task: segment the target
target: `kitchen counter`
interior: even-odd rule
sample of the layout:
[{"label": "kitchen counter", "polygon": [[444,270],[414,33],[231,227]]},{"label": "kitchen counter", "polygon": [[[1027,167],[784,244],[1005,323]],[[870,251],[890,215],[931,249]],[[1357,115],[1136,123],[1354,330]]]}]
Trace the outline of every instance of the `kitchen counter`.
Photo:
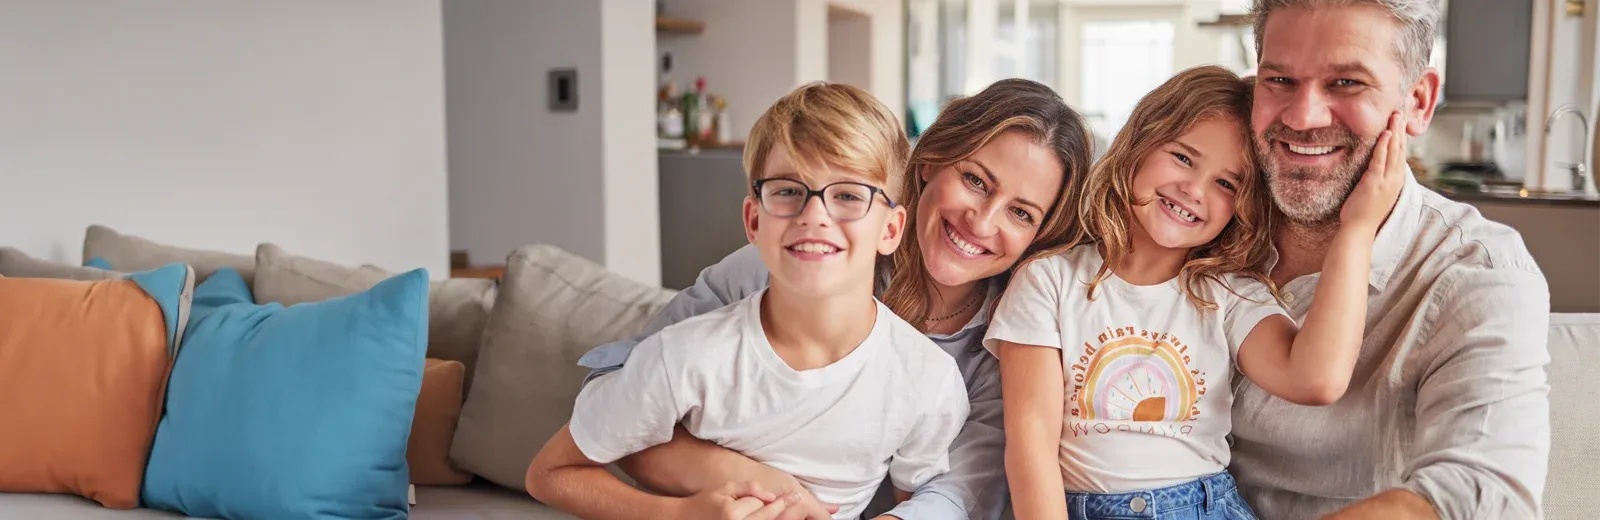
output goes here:
[{"label": "kitchen counter", "polygon": [[1463,202],[1497,202],[1502,203],[1578,207],[1600,207],[1600,195],[1581,192],[1539,192],[1508,186],[1485,186],[1480,189],[1464,189],[1452,186],[1429,185],[1430,188],[1451,199]]}]

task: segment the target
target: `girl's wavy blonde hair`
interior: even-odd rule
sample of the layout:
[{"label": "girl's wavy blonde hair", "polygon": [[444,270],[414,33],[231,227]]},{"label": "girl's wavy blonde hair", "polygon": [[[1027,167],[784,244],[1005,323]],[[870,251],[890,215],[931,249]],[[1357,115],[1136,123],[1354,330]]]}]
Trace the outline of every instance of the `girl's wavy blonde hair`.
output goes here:
[{"label": "girl's wavy blonde hair", "polygon": [[1150,200],[1135,200],[1131,183],[1145,159],[1201,122],[1222,120],[1235,123],[1245,160],[1245,171],[1235,197],[1235,215],[1213,241],[1192,249],[1180,273],[1180,286],[1188,300],[1200,309],[1216,309],[1217,304],[1206,297],[1205,284],[1214,282],[1232,292],[1222,278],[1230,273],[1260,280],[1277,298],[1278,292],[1264,271],[1270,253],[1271,202],[1256,162],[1250,130],[1253,83],[1219,66],[1202,66],[1182,71],[1142,98],[1106,152],[1085,181],[1078,207],[1080,230],[1068,244],[1037,254],[1029,260],[1063,252],[1081,243],[1094,243],[1104,260],[1087,293],[1092,300],[1097,286],[1109,276],[1113,267],[1120,265],[1132,249],[1130,227],[1134,225],[1133,208],[1154,202]]}]

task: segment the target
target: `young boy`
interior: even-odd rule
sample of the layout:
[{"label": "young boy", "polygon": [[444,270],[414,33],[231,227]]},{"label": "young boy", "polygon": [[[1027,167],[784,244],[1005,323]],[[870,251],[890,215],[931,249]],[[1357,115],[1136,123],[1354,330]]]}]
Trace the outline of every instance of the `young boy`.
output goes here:
[{"label": "young boy", "polygon": [[571,422],[545,445],[532,463],[527,482],[530,493],[547,504],[584,518],[745,518],[759,507],[761,518],[794,503],[794,496],[779,498],[748,485],[734,485],[686,498],[658,497],[628,486],[600,467],[669,440],[679,422],[695,437],[729,448],[798,478],[821,503],[838,504],[837,519],[857,519],[886,475],[906,494],[948,469],[947,449],[969,413],[966,390],[953,358],[874,298],[878,256],[891,254],[901,241],[907,213],[893,202],[908,156],[907,140],[887,108],[859,88],[829,84],[809,84],[790,93],[769,108],[750,132],[744,159],[752,190],[743,205],[745,230],[771,273],[770,287],[728,307],[669,326],[637,346],[621,370],[587,384],[578,397]]}]

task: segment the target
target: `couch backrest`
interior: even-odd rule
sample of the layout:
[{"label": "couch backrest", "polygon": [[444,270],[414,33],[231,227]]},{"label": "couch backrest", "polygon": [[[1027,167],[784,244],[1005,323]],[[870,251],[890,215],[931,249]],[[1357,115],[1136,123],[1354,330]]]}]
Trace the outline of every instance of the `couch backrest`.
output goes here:
[{"label": "couch backrest", "polygon": [[1600,473],[1595,470],[1600,467],[1600,314],[1553,314],[1551,318],[1549,345],[1551,360],[1549,371],[1552,436],[1552,450],[1550,456],[1550,470],[1544,494],[1544,506],[1547,520],[1590,519],[1600,507]]}]

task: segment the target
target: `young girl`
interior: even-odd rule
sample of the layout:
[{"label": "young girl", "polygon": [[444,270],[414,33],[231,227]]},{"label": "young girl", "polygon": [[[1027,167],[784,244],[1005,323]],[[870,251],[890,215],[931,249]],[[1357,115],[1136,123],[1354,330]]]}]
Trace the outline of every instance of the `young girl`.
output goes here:
[{"label": "young girl", "polygon": [[1000,358],[1006,435],[1006,468],[1018,519],[1182,518],[1187,519],[1255,518],[1228,476],[1231,393],[1228,386],[1236,368],[1260,387],[1290,402],[1325,406],[1343,395],[1356,362],[1364,320],[1367,279],[1374,236],[1396,201],[1404,172],[1404,139],[1395,120],[1377,140],[1370,166],[1344,206],[1333,255],[1325,260],[1316,299],[1301,329],[1277,306],[1276,291],[1263,273],[1272,255],[1269,230],[1270,200],[1249,146],[1250,84],[1223,68],[1204,67],[1183,71],[1143,98],[1080,192],[1080,236],[1066,246],[1039,254],[1021,267],[999,305],[983,344]]}]

